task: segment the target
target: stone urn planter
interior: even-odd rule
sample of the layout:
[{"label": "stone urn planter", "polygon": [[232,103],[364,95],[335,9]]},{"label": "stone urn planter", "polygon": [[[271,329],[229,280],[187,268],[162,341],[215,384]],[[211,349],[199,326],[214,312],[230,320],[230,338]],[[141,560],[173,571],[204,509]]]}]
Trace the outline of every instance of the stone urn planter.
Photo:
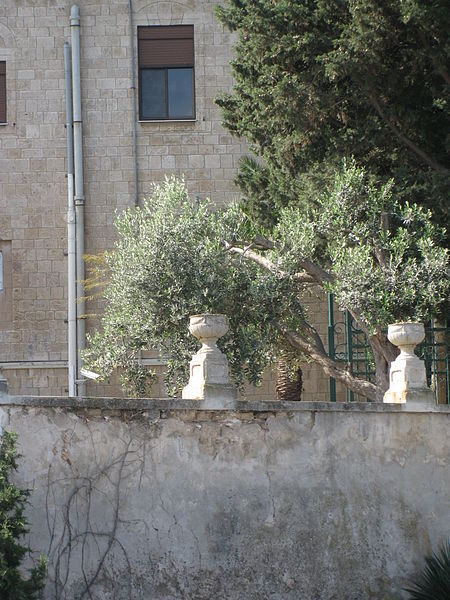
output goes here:
[{"label": "stone urn planter", "polygon": [[190,363],[190,377],[188,385],[182,390],[182,399],[201,400],[205,401],[207,406],[222,408],[233,406],[237,399],[237,388],[230,381],[227,357],[220,351],[216,344],[218,339],[227,333],[229,325],[227,315],[217,314],[202,314],[190,316],[189,330],[203,345],[193,357]]},{"label": "stone urn planter", "polygon": [[219,338],[223,336],[227,333],[229,328],[228,319],[226,315],[218,314],[203,314],[199,315],[194,315],[190,317],[189,332],[202,343],[202,347],[199,352],[207,353],[219,351],[216,344]]},{"label": "stone urn planter", "polygon": [[425,337],[424,324],[415,322],[402,322],[388,326],[388,340],[400,349],[400,355],[391,363],[389,379],[390,386],[384,396],[383,403],[399,403],[414,402],[430,404],[435,404],[434,393],[427,387],[425,365],[414,353],[414,349]]}]

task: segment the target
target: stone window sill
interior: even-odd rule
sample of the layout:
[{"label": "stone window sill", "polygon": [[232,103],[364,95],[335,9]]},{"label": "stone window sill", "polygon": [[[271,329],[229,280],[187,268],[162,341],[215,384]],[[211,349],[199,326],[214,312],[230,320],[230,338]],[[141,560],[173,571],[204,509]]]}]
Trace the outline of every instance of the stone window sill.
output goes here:
[{"label": "stone window sill", "polygon": [[159,123],[157,124],[166,123],[193,123],[197,122],[197,119],[167,119],[163,120],[138,120],[138,123],[146,124]]}]

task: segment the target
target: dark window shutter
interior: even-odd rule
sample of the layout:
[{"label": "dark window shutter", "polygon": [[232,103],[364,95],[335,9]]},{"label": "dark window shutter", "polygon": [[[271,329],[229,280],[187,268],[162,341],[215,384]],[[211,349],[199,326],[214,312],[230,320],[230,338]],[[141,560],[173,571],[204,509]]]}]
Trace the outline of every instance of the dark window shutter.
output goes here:
[{"label": "dark window shutter", "polygon": [[177,25],[175,26],[151,26],[138,28],[138,56],[140,68],[169,67],[194,67],[194,41],[193,36],[194,30],[193,25]]},{"label": "dark window shutter", "polygon": [[6,61],[0,61],[0,123],[6,123],[7,120],[6,115]]}]

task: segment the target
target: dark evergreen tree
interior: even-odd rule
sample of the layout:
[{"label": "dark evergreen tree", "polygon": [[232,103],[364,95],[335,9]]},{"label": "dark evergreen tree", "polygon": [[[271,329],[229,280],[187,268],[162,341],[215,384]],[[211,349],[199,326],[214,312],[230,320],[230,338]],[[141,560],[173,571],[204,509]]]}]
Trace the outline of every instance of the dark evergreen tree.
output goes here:
[{"label": "dark evergreen tree", "polygon": [[27,521],[24,512],[30,494],[29,490],[20,489],[10,481],[11,473],[17,470],[17,462],[18,456],[16,446],[16,434],[8,432],[3,432],[0,445],[0,596],[1,600],[36,600],[44,586],[45,571],[46,569],[45,560],[41,557],[38,565],[30,571],[29,578],[24,579],[20,566],[24,558],[29,552],[29,548],[23,545],[20,540],[28,531]]},{"label": "dark evergreen tree", "polygon": [[217,99],[223,111],[225,125],[232,133],[246,138],[262,161],[243,159],[238,181],[246,197],[244,204],[246,212],[269,230],[277,220],[280,207],[294,203],[304,207],[309,205],[340,165],[343,157],[352,156],[382,183],[394,178],[396,197],[430,207],[441,224],[447,217],[450,176],[450,97],[450,74],[448,70],[450,55],[450,11],[448,1],[380,0],[229,0],[217,12],[219,18],[230,30],[238,32],[236,58],[232,63],[235,84],[233,92]]}]

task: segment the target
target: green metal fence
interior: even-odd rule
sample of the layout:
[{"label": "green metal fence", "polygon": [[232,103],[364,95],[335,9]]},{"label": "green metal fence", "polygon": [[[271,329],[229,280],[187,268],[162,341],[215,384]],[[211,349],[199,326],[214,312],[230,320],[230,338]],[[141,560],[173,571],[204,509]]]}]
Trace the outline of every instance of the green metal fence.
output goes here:
[{"label": "green metal fence", "polygon": [[[355,376],[371,382],[375,382],[375,366],[371,349],[366,336],[347,310],[343,315],[339,313],[339,320],[335,319],[333,294],[328,294],[328,338],[329,356],[342,363]],[[440,326],[432,321],[425,326],[425,339],[416,349],[417,355],[425,361],[428,385],[434,390],[437,402],[450,404],[450,380],[449,359],[450,321],[446,322],[445,326]],[[365,400],[349,389],[345,389],[345,401],[361,401]],[[330,400],[335,402],[337,397],[335,380],[330,377]]]},{"label": "green metal fence", "polygon": [[440,326],[432,321],[425,328],[425,339],[418,347],[416,351],[417,355],[425,361],[428,385],[435,391],[437,403],[450,404],[450,376],[449,363],[450,329],[450,320],[448,320],[444,326]]}]

